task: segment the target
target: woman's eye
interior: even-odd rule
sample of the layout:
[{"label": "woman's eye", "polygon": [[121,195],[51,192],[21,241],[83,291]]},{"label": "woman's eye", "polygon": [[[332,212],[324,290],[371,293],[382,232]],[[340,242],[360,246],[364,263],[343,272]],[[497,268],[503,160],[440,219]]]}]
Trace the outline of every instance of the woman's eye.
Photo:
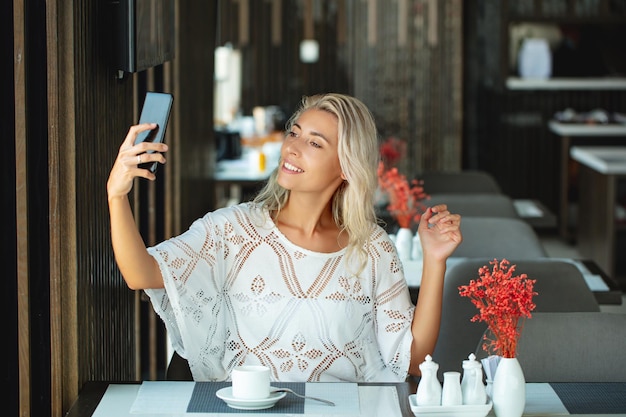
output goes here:
[{"label": "woman's eye", "polygon": [[312,141],[310,142],[313,147],[317,148],[321,148],[321,146],[316,142]]},{"label": "woman's eye", "polygon": [[288,135],[291,137],[298,137],[297,133],[293,131],[290,131]]}]

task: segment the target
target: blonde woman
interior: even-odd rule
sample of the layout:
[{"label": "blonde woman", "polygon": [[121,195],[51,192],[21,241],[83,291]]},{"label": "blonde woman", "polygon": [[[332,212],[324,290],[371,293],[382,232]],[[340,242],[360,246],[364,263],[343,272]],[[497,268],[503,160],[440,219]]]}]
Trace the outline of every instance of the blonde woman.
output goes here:
[{"label": "blonde woman", "polygon": [[429,208],[422,216],[419,230],[424,256],[422,280],[417,306],[413,306],[396,251],[386,232],[377,225],[372,200],[377,183],[376,170],[378,160],[376,127],[369,111],[362,102],[345,94],[324,94],[304,98],[297,112],[289,119],[279,165],[254,201],[212,211],[194,222],[187,232],[147,249],[136,228],[127,196],[135,176],[153,180],[154,174],[137,166],[139,156],[149,148],[157,152],[142,155],[144,162],[165,162],[166,144],[133,144],[137,133],[156,126],[148,124],[131,127],[113,167],[107,185],[113,247],[120,270],[129,288],[146,290],[154,308],[164,322],[176,352],[189,362],[194,380],[227,380],[233,367],[243,364],[261,364],[270,367],[273,381],[404,381],[408,374],[419,375],[419,365],[434,348],[438,336],[445,262],[461,241],[460,216],[449,212],[444,204]]}]

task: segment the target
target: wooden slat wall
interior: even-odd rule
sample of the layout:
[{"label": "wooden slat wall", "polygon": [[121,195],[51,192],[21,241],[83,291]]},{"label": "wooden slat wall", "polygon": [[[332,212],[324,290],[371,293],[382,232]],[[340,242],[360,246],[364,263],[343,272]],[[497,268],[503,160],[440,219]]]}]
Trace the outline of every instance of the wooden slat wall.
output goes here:
[{"label": "wooden slat wall", "polygon": [[[504,191],[514,198],[537,198],[555,213],[559,212],[559,202],[560,144],[559,137],[549,131],[548,124],[556,112],[571,108],[581,111],[589,111],[595,109],[604,109],[608,111],[624,111],[626,107],[626,93],[622,91],[503,91],[483,90],[485,114],[492,116],[480,119],[481,131],[485,133],[482,142],[480,159],[482,168],[492,173],[497,179]],[[572,144],[616,144],[624,140],[620,138],[574,138]],[[576,198],[572,195],[574,203]]]},{"label": "wooden slat wall", "polygon": [[[73,343],[78,356],[78,388],[87,380],[137,380],[135,369],[135,343],[134,336],[135,294],[126,287],[116,266],[110,243],[108,213],[106,198],[106,179],[128,127],[134,120],[136,104],[133,98],[133,78],[115,79],[116,74],[108,55],[102,52],[111,49],[110,38],[101,35],[112,25],[106,16],[107,10],[102,2],[90,1],[75,4],[71,10],[72,24],[69,28],[59,26],[59,30],[67,31],[67,48],[71,51],[74,67],[70,69],[71,89],[75,94],[61,97],[64,111],[58,116],[66,123],[71,123],[71,129],[60,145],[60,212],[75,214],[66,221],[74,223],[56,231],[61,241],[69,243],[68,250],[61,255],[68,275],[64,277],[67,293],[74,293],[76,306],[69,303],[63,307],[76,313],[76,322],[68,321],[64,326],[76,325],[76,339],[67,338],[65,343]],[[61,311],[65,320],[70,318],[65,311]]]},{"label": "wooden slat wall", "polygon": [[[462,0],[408,0],[385,1],[379,0],[322,0],[312,2],[313,33],[320,46],[320,58],[317,63],[307,64],[299,61],[299,43],[305,36],[307,1],[278,1],[219,0],[218,44],[229,44],[241,49],[243,58],[242,111],[248,116],[255,105],[279,105],[289,115],[302,95],[332,91],[352,94],[363,100],[374,113],[382,137],[395,136],[408,141],[408,157],[402,169],[412,171],[461,168],[462,86]],[[272,43],[272,8],[277,2],[282,6],[281,44]],[[244,43],[239,42],[240,10],[244,2],[250,10],[250,38]]]},{"label": "wooden slat wall", "polygon": [[[2,101],[3,115],[14,115],[13,123],[2,124],[5,138],[13,137],[7,150],[5,193],[15,221],[3,222],[7,236],[16,235],[15,243],[6,238],[7,271],[15,280],[6,279],[4,306],[17,336],[5,363],[14,385],[8,392],[15,401],[4,405],[9,415],[63,415],[74,401],[83,383],[89,380],[135,380],[161,377],[166,358],[160,321],[155,318],[148,303],[140,302],[140,293],[129,290],[120,275],[112,253],[105,186],[109,171],[129,126],[136,121],[145,90],[175,91],[176,103],[168,135],[173,148],[169,166],[160,171],[156,184],[136,183],[134,203],[143,236],[149,244],[179,232],[190,223],[181,219],[196,218],[213,205],[210,175],[213,143],[212,125],[212,81],[215,3],[187,4],[179,12],[187,30],[179,37],[177,62],[120,79],[112,65],[109,2],[91,1],[76,3],[51,0],[35,6],[24,0],[2,3],[4,26],[14,36],[3,36],[3,74],[10,73]],[[185,74],[174,81],[174,71]],[[201,195],[198,186],[207,190]]]},{"label": "wooden slat wall", "polygon": [[[213,56],[217,2],[176,2],[177,28],[176,59],[170,64],[138,76],[117,79],[109,57],[111,20],[107,17],[106,2],[93,0],[69,3],[58,0],[47,0],[44,7],[27,7],[27,1],[15,0],[5,11],[12,15],[16,36],[13,65],[15,126],[16,221],[19,295],[23,297],[19,335],[21,415],[63,415],[86,380],[129,380],[158,377],[162,368],[158,324],[138,294],[128,290],[119,273],[111,250],[105,185],[109,170],[130,124],[136,121],[143,91],[150,89],[174,92],[175,104],[170,134],[173,147],[159,181],[155,186],[136,185],[136,207],[142,232],[152,242],[180,232],[212,206],[213,114]],[[248,35],[242,47],[245,57],[259,58],[244,65],[244,109],[249,111],[251,106],[277,104],[291,112],[301,95],[325,91],[347,92],[359,96],[374,110],[382,136],[395,135],[415,144],[413,166],[456,164],[460,139],[444,132],[454,132],[456,118],[442,115],[458,111],[443,87],[456,80],[443,69],[450,55],[459,56],[447,43],[459,40],[460,0],[440,1],[400,0],[389,3],[378,0],[296,1],[219,0],[219,7],[231,21],[220,18],[220,44]],[[313,34],[320,43],[320,61],[316,64],[299,63],[298,48],[306,10],[313,10]],[[406,43],[399,44],[397,26],[400,5],[408,10]],[[248,4],[249,28],[238,28],[239,6]],[[281,15],[282,36],[273,33],[267,19]],[[436,33],[430,26],[429,16],[437,18]],[[429,33],[440,41],[435,44],[424,39]],[[384,60],[402,59],[401,65],[390,65]],[[438,76],[435,91],[425,89]],[[37,289],[36,297],[29,299],[27,289]],[[148,358],[138,352],[149,346]],[[155,218],[144,214],[156,207]],[[438,71],[428,69],[437,62],[441,66]],[[426,139],[426,125],[434,136]],[[375,21],[375,36],[368,32]]]},{"label": "wooden slat wall", "polygon": [[[623,33],[626,26],[626,0],[587,2],[580,0],[558,0],[547,2],[532,0],[467,0],[467,10],[465,36],[466,44],[465,55],[466,59],[465,112],[464,135],[466,166],[473,169],[482,169],[494,175],[505,193],[513,197],[538,199],[554,213],[559,214],[560,139],[549,131],[548,124],[556,112],[571,108],[580,112],[602,109],[611,112],[624,112],[626,108],[626,92],[619,90],[510,90],[505,87],[506,78],[513,75],[509,63],[508,38],[509,22],[526,22],[581,25],[610,25]],[[616,143],[620,138],[590,138],[573,140],[577,143]],[[613,62],[624,62],[618,50]]]}]

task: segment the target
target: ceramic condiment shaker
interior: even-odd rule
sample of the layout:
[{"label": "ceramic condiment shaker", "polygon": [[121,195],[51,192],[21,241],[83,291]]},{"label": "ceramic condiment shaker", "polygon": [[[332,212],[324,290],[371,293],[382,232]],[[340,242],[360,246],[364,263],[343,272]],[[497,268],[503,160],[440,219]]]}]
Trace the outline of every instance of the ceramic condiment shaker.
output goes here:
[{"label": "ceramic condiment shaker", "polygon": [[421,373],[421,378],[416,391],[416,402],[418,406],[441,405],[442,387],[440,381],[438,380],[437,373],[439,366],[436,362],[433,361],[431,356],[427,355],[424,362],[422,362],[419,366]]},{"label": "ceramic condiment shaker", "polygon": [[444,378],[441,402],[441,406],[455,406],[462,405],[462,399],[461,378],[461,373],[456,371],[448,371],[443,373]]},{"label": "ceramic condiment shaker", "polygon": [[419,234],[420,233],[416,232],[412,240],[412,248],[411,259],[414,260],[422,260],[423,256],[421,243],[420,239]]},{"label": "ceramic condiment shaker", "polygon": [[463,361],[463,377],[461,385],[463,405],[482,405],[487,403],[487,395],[484,383],[483,382],[483,372],[481,363],[476,360],[476,356],[473,353],[468,356],[468,359]]}]

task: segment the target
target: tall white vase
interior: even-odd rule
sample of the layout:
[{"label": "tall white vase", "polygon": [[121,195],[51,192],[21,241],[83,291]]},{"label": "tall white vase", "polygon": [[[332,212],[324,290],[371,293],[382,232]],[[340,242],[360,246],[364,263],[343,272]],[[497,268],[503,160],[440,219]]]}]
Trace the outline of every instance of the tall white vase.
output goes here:
[{"label": "tall white vase", "polygon": [[403,261],[411,259],[412,246],[413,234],[410,228],[400,228],[397,232],[395,242],[399,258]]},{"label": "tall white vase", "polygon": [[552,57],[550,48],[546,39],[529,38],[524,40],[519,51],[518,61],[519,73],[522,78],[527,78],[546,79],[550,77],[552,70]]},{"label": "tall white vase", "polygon": [[497,417],[518,417],[522,416],[524,410],[526,397],[525,382],[523,371],[517,358],[501,358],[497,367],[493,382],[492,393],[493,409]]}]

